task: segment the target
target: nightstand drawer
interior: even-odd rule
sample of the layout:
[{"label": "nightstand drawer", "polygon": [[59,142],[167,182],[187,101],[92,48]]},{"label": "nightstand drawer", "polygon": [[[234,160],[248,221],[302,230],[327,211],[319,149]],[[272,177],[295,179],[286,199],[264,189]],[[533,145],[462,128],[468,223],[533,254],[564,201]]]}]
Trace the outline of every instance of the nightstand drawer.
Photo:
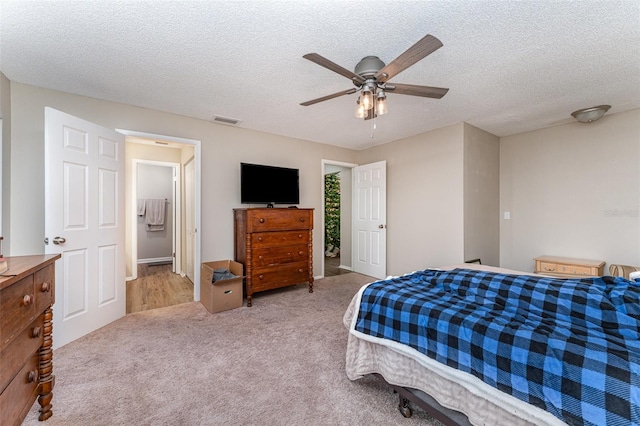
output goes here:
[{"label": "nightstand drawer", "polygon": [[594,275],[598,272],[596,271],[592,271],[592,268],[583,266],[573,265],[558,265],[557,269],[559,273],[577,275],[583,275],[587,276]]},{"label": "nightstand drawer", "polygon": [[541,256],[534,259],[535,263],[535,273],[543,274],[567,278],[592,276],[603,276],[605,261],[582,259],[570,258],[554,256]]},{"label": "nightstand drawer", "polygon": [[536,272],[544,273],[545,272],[557,272],[558,266],[557,264],[553,263],[544,262],[540,262],[539,266],[540,267],[536,269]]}]

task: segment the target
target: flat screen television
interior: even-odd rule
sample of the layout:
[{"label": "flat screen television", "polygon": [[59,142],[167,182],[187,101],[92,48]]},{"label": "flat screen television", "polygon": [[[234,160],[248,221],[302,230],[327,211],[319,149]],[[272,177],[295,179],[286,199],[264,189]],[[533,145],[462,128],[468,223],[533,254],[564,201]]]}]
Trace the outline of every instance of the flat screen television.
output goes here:
[{"label": "flat screen television", "polygon": [[245,163],[241,163],[241,203],[246,204],[259,204],[266,203],[268,206],[274,204],[299,204],[299,170],[290,168]]}]

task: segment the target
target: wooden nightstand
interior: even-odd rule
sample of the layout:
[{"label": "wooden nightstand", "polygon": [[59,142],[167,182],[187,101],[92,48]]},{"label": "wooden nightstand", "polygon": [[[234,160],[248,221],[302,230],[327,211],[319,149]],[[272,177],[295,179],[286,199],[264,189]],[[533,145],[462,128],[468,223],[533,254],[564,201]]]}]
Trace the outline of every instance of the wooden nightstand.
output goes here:
[{"label": "wooden nightstand", "polygon": [[552,256],[546,256],[535,257],[535,273],[568,278],[603,276],[605,261]]}]

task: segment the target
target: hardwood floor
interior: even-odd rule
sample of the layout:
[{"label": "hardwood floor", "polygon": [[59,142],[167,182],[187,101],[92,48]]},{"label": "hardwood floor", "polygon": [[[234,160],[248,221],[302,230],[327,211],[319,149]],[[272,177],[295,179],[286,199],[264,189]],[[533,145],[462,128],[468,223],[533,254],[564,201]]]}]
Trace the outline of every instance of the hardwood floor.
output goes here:
[{"label": "hardwood floor", "polygon": [[333,257],[325,256],[325,265],[324,276],[326,277],[346,274],[351,272],[351,271],[344,269],[339,268],[340,262],[340,255]]},{"label": "hardwood floor", "polygon": [[138,264],[138,279],[127,282],[126,291],[126,314],[130,313],[159,308],[193,301],[193,295],[194,287],[192,282],[187,278],[173,273],[171,264],[152,266],[145,264]]}]

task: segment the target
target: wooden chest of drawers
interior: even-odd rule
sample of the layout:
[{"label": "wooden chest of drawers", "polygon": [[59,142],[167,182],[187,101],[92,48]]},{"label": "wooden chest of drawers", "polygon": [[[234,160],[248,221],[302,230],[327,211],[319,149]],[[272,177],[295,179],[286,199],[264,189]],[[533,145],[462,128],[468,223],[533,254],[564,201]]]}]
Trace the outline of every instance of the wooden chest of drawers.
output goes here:
[{"label": "wooden chest of drawers", "polygon": [[247,306],[252,306],[252,293],[307,282],[309,283],[309,292],[313,292],[312,245],[313,209],[256,208],[252,209],[234,209],[235,261],[245,264],[245,290],[247,298]]},{"label": "wooden chest of drawers", "polygon": [[41,406],[39,420],[45,420],[52,415],[51,404],[54,377],[52,373],[52,306],[54,302],[55,287],[54,282],[55,276],[54,263],[61,255],[39,255],[7,258],[8,269],[0,280],[0,424],[5,425],[20,424],[29,411],[38,395]]},{"label": "wooden chest of drawers", "polygon": [[535,273],[568,278],[603,276],[605,261],[582,259],[552,256],[540,256],[535,259]]}]

